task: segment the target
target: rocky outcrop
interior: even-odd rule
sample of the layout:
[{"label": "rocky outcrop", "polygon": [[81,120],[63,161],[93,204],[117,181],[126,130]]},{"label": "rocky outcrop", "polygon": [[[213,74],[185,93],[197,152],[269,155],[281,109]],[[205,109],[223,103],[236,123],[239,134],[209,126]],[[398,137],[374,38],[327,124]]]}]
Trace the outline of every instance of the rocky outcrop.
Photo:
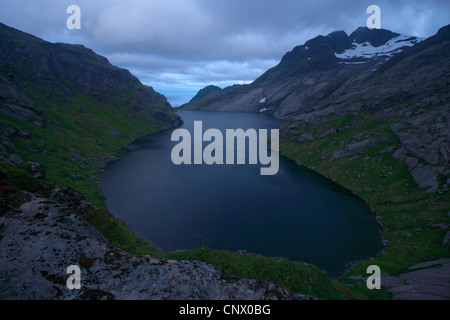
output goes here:
[{"label": "rocky outcrop", "polygon": [[[442,258],[437,260],[424,262],[410,267],[408,272],[395,276],[391,276],[387,273],[381,273],[381,286],[386,290],[392,293],[394,300],[450,300],[450,280],[448,276],[450,272],[450,259],[446,258]],[[353,279],[362,281],[366,281],[367,278],[363,276],[349,276]]]},{"label": "rocky outcrop", "polygon": [[[0,171],[0,281],[0,299],[145,299],[249,299],[253,300],[270,299],[313,299],[313,297],[295,294],[288,290],[272,283],[234,277],[226,274],[215,267],[201,262],[175,261],[152,256],[130,254],[114,247],[95,229],[83,219],[83,214],[93,208],[79,193],[68,188],[59,186],[40,194],[34,194],[18,190],[7,181],[5,173]],[[81,268],[81,289],[70,290],[67,286],[69,275],[66,270],[71,264]]]},{"label": "rocky outcrop", "polygon": [[449,162],[450,142],[449,131],[450,133],[450,124],[447,119],[450,117],[449,104],[428,112],[422,112],[418,115],[399,122],[392,126],[392,130],[400,141],[400,147],[393,154],[395,159],[406,164],[415,181],[420,187],[425,188],[430,192],[436,192],[441,186],[448,187],[447,181],[439,181],[441,176],[443,177],[450,176]]},{"label": "rocky outcrop", "polygon": [[346,145],[344,149],[340,149],[334,152],[333,156],[331,157],[329,161],[333,161],[346,157],[354,156],[358,154],[363,153],[367,151],[377,143],[377,140],[372,138],[367,139],[359,142],[355,142],[351,144]]},{"label": "rocky outcrop", "polygon": [[450,259],[443,258],[438,260],[422,263],[410,267],[410,272],[405,273],[395,277],[389,276],[388,274],[382,273],[381,277],[382,281],[382,285],[386,287],[388,291],[392,292],[394,299],[401,300],[450,300],[450,280],[448,276],[450,273]]}]

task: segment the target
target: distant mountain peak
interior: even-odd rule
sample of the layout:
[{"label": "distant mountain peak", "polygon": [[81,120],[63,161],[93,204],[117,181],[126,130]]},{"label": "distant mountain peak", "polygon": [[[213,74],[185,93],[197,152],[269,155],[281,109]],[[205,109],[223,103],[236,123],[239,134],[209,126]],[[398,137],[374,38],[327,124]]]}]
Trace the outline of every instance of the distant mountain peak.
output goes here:
[{"label": "distant mountain peak", "polygon": [[[305,114],[333,105],[342,105],[350,101],[360,105],[357,97],[361,97],[361,92],[367,92],[362,85],[359,93],[352,88],[361,83],[363,79],[370,79],[391,72],[400,79],[408,78],[407,74],[414,72],[410,68],[413,63],[398,63],[408,56],[417,57],[416,68],[427,68],[441,72],[446,65],[441,65],[444,53],[440,48],[450,34],[450,27],[443,27],[436,36],[426,39],[404,35],[387,30],[362,27],[357,29],[349,35],[344,31],[336,31],[326,35],[320,35],[294,48],[284,55],[279,64],[268,70],[250,84],[241,87],[237,86],[224,89],[185,106],[186,110],[211,110],[228,111],[265,112],[286,120],[296,114]],[[390,98],[388,92],[398,92],[400,96],[404,93],[392,86],[382,87],[387,92],[383,95]],[[442,77],[433,79],[433,86],[440,87],[447,79]],[[370,99],[368,105],[376,105],[375,98],[367,94]],[[405,86],[404,92],[412,95],[417,93]],[[434,45],[434,51],[427,50]],[[420,61],[428,61],[424,66]],[[401,70],[395,69],[399,64]],[[416,78],[418,73],[414,70]],[[433,53],[438,51],[440,55]],[[396,73],[401,71],[406,73]],[[418,86],[423,84],[413,84]]]},{"label": "distant mountain peak", "polygon": [[195,102],[196,101],[208,95],[213,92],[219,91],[223,91],[222,90],[220,87],[213,85],[209,85],[201,89],[200,89],[196,95],[191,99],[189,103]]},{"label": "distant mountain peak", "polygon": [[407,47],[410,47],[424,40],[424,38],[403,35],[383,29],[369,29],[366,27],[360,27],[349,36],[352,43],[351,47],[342,52],[336,51],[335,56],[342,60],[351,60],[356,59],[361,63],[367,62],[371,59],[382,57],[388,60],[395,54],[399,53]]},{"label": "distant mountain peak", "polygon": [[349,37],[352,42],[357,43],[364,43],[369,42],[372,46],[377,47],[383,45],[390,40],[396,37],[400,36],[400,34],[384,29],[370,29],[366,27],[359,27],[352,33],[351,33]]},{"label": "distant mountain peak", "polygon": [[403,51],[406,47],[410,47],[425,39],[412,36],[403,35],[384,29],[370,29],[366,27],[359,27],[349,35],[343,30],[335,31],[326,36],[320,35],[308,41],[303,45],[295,47],[292,51],[286,53],[282,60],[281,64],[285,66],[291,66],[303,61],[314,62],[317,68],[325,67],[327,68],[335,64],[349,64],[364,63],[379,58],[390,59],[393,55]]}]

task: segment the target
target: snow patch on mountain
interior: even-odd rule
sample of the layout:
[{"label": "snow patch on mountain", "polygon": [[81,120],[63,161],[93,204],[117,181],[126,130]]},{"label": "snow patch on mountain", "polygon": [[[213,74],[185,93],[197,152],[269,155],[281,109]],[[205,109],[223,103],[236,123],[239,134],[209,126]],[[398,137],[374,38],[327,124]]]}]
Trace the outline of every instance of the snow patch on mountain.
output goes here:
[{"label": "snow patch on mountain", "polygon": [[345,60],[360,58],[369,59],[376,58],[382,56],[387,56],[389,60],[389,58],[398,53],[402,51],[406,47],[410,47],[421,41],[425,40],[425,38],[412,37],[403,35],[393,38],[385,43],[385,44],[377,47],[373,46],[370,42],[360,43],[353,42],[353,48],[345,50],[343,53],[335,53],[335,57]]}]

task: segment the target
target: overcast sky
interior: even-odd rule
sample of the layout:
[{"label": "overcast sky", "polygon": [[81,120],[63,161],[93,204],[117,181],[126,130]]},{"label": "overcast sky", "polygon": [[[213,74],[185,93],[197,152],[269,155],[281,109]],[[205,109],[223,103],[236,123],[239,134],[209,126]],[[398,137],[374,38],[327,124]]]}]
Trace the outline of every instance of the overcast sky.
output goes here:
[{"label": "overcast sky", "polygon": [[[108,58],[112,64],[128,69],[145,84],[150,85],[167,97],[174,107],[188,101],[200,89],[209,84],[214,84],[223,87],[237,83],[249,83],[278,63],[286,52],[318,35],[326,35],[337,30],[344,30],[349,34],[360,26],[365,26],[369,15],[365,12],[368,6],[374,4],[381,8],[381,27],[403,34],[425,37],[435,34],[441,27],[450,23],[450,0],[399,0],[391,1],[369,0],[159,0],[0,0],[0,22],[52,42],[79,43]],[[70,30],[66,28],[67,7],[74,4],[81,8],[81,30]]]}]

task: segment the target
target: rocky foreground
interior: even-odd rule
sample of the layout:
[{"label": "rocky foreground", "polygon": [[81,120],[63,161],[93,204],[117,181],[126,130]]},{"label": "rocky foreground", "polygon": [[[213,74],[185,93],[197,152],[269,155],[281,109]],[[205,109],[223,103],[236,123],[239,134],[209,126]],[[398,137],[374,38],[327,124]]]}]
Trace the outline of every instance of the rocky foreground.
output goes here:
[{"label": "rocky foreground", "polygon": [[[78,193],[66,187],[56,186],[40,195],[18,190],[8,182],[5,173],[1,171],[0,179],[0,299],[7,299],[150,299],[242,299],[255,300],[278,299],[313,299],[313,297],[295,294],[286,289],[271,283],[233,277],[210,265],[200,262],[176,261],[150,256],[133,255],[114,247],[94,228],[82,216],[93,207]],[[70,265],[78,265],[81,270],[81,289],[68,290],[67,279],[71,276],[65,272]]]}]

